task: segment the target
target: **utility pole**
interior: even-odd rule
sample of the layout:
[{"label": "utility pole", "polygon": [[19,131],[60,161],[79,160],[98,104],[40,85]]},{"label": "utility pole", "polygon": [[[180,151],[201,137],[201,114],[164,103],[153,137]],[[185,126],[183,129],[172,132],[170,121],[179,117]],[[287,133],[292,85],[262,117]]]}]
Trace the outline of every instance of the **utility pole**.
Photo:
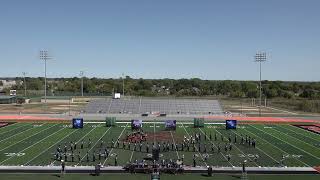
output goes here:
[{"label": "utility pole", "polygon": [[26,75],[27,73],[26,72],[22,72],[23,78],[24,78],[23,82],[24,86],[24,97],[28,96],[27,95],[27,91],[26,88],[27,90],[26,81]]},{"label": "utility pole", "polygon": [[46,63],[47,65],[47,60],[51,59],[52,58],[48,56],[48,51],[46,50],[41,50],[40,53],[40,59],[43,60],[44,60],[44,71],[45,75],[44,73],[45,78],[44,87],[45,103],[46,105],[47,101],[47,85],[46,78],[47,80],[47,75],[46,71],[47,67]]},{"label": "utility pole", "polygon": [[81,81],[81,94],[82,98],[84,96],[83,87],[84,89],[83,82],[84,71],[80,71]]},{"label": "utility pole", "polygon": [[259,88],[260,93],[259,108],[259,116],[261,116],[261,112],[262,100],[262,89],[261,76],[262,72],[261,74],[261,65],[263,61],[264,63],[267,59],[266,54],[265,52],[258,52],[260,53],[256,53],[255,58],[255,62],[259,62],[260,72],[260,81],[259,85],[260,83]]}]

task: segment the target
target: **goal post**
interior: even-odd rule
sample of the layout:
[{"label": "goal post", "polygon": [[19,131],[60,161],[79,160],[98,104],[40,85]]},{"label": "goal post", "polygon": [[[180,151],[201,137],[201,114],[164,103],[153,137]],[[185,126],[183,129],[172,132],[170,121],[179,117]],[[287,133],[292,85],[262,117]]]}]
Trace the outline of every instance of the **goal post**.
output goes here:
[{"label": "goal post", "polygon": [[200,128],[204,127],[204,118],[194,118],[194,127],[196,128]]},{"label": "goal post", "polygon": [[111,127],[116,126],[116,117],[106,117],[106,125],[107,127]]}]

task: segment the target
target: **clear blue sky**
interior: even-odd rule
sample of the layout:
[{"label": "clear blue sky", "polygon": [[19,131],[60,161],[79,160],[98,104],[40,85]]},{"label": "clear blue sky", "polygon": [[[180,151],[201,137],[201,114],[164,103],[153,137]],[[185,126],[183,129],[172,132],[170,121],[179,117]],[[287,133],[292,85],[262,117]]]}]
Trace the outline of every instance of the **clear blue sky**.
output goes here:
[{"label": "clear blue sky", "polygon": [[89,77],[119,77],[122,73],[137,78],[197,78],[223,80],[227,79],[242,80],[258,80],[258,64],[254,62],[253,56],[258,51],[265,51],[269,54],[268,61],[263,64],[263,79],[274,80],[287,80],[320,81],[320,75],[320,0],[314,0],[167,0],[91,0],[2,0],[0,6],[0,60],[1,64],[0,77],[7,76],[20,76],[23,71],[27,72],[30,76],[43,76],[43,63],[38,58],[38,50],[47,49],[54,59],[48,63],[48,77],[66,77],[77,76],[80,70],[84,70]]}]

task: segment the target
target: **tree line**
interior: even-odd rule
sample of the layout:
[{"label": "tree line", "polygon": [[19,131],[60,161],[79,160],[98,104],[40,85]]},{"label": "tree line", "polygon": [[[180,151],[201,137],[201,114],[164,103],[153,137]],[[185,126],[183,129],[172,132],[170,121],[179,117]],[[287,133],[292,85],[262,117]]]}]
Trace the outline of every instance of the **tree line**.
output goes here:
[{"label": "tree line", "polygon": [[[202,80],[198,78],[186,79],[134,79],[127,75],[124,79],[102,78],[83,78],[84,94],[110,95],[114,92],[118,92],[122,93],[123,83],[124,85],[125,95],[140,96],[223,96],[237,98],[255,98],[259,97],[259,81],[245,81],[223,80]],[[269,98],[278,98],[278,97],[290,99],[295,98],[320,99],[320,82],[304,82],[272,81],[264,80],[262,83],[262,87],[263,97]],[[53,94],[62,94],[66,93],[77,94],[81,93],[81,78],[75,77],[71,78],[51,78],[47,79],[47,90]],[[33,90],[41,91],[44,87],[44,78],[40,77],[26,77],[26,83],[28,91]],[[15,78],[18,84],[10,89],[22,90],[24,89],[23,78]],[[8,91],[9,89],[4,90]]]}]

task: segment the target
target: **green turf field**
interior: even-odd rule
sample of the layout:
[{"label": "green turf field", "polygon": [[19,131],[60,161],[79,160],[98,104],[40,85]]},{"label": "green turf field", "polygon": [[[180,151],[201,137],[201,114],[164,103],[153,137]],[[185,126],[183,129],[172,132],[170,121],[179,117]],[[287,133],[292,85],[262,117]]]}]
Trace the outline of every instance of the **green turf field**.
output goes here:
[{"label": "green turf field", "polygon": [[[163,124],[143,124],[143,130],[148,136],[153,138],[147,140],[151,144],[154,142],[168,142],[170,145],[170,151],[160,153],[160,159],[173,160],[184,158],[184,165],[193,165],[193,156],[196,156],[197,165],[202,166],[210,165],[217,166],[240,166],[244,160],[248,160],[247,165],[251,167],[271,167],[280,165],[284,156],[283,165],[287,166],[302,167],[312,167],[320,165],[320,135],[289,125],[265,125],[261,124],[249,125],[239,125],[237,130],[225,130],[225,125],[208,125],[204,128],[194,128],[189,124],[178,124],[176,131],[165,131]],[[66,142],[68,147],[67,156],[67,165],[95,165],[99,162],[105,165],[114,165],[116,154],[118,158],[118,165],[124,165],[128,162],[142,159],[150,156],[146,151],[146,145],[144,142],[141,153],[138,147],[134,152],[134,144],[128,150],[128,143],[124,149],[121,141],[131,132],[130,123],[118,124],[117,127],[105,127],[105,124],[85,124],[84,129],[72,129],[70,125],[62,124],[49,124],[16,123],[11,125],[0,128],[0,165],[38,165],[42,166],[51,165],[58,165],[61,163],[56,160],[54,154],[59,144],[63,150]],[[182,144],[184,137],[188,138],[195,134],[201,134],[200,149],[197,142],[195,150],[191,146],[188,152],[186,146],[182,152],[181,146],[178,145],[179,150],[171,149],[171,144]],[[257,144],[255,149],[247,144],[241,144],[241,135],[250,137],[255,139]],[[74,152],[74,162],[71,162],[71,152],[69,148],[70,141],[77,142],[78,147]],[[99,150],[104,150],[107,146],[110,155],[106,158],[102,156],[99,161]],[[225,151],[225,146],[228,142],[230,136],[232,140],[232,150]],[[120,143],[119,147],[114,147],[115,141],[120,138]],[[84,148],[80,150],[80,144],[84,140]],[[88,148],[88,140],[90,139],[92,143]],[[218,146],[221,146],[221,152],[218,152]],[[88,162],[86,155],[88,151],[89,157]],[[227,156],[231,157],[230,161],[227,161]],[[94,153],[96,160],[92,161]],[[235,142],[235,136],[237,136],[237,142]],[[80,154],[80,163],[78,160]],[[217,135],[217,139],[213,138]],[[101,149],[101,141],[103,142]]]},{"label": "green turf field", "polygon": [[[59,174],[0,174],[0,177],[4,179],[17,180],[29,180],[40,179],[53,180],[64,179],[69,180],[73,179],[82,180],[100,180],[104,179],[121,180],[125,179],[136,180],[149,180],[151,175],[139,174],[106,174],[99,176],[94,176],[79,174],[68,174],[61,178]],[[220,175],[222,174],[216,175],[216,174],[211,177],[206,177],[205,175],[199,174],[171,175],[163,174],[160,179],[171,180],[195,180],[193,179],[202,180],[236,180],[241,179],[241,175]],[[248,175],[249,180],[284,180],[282,179],[299,180],[303,179],[306,180],[315,180],[319,179],[319,175]]]}]

